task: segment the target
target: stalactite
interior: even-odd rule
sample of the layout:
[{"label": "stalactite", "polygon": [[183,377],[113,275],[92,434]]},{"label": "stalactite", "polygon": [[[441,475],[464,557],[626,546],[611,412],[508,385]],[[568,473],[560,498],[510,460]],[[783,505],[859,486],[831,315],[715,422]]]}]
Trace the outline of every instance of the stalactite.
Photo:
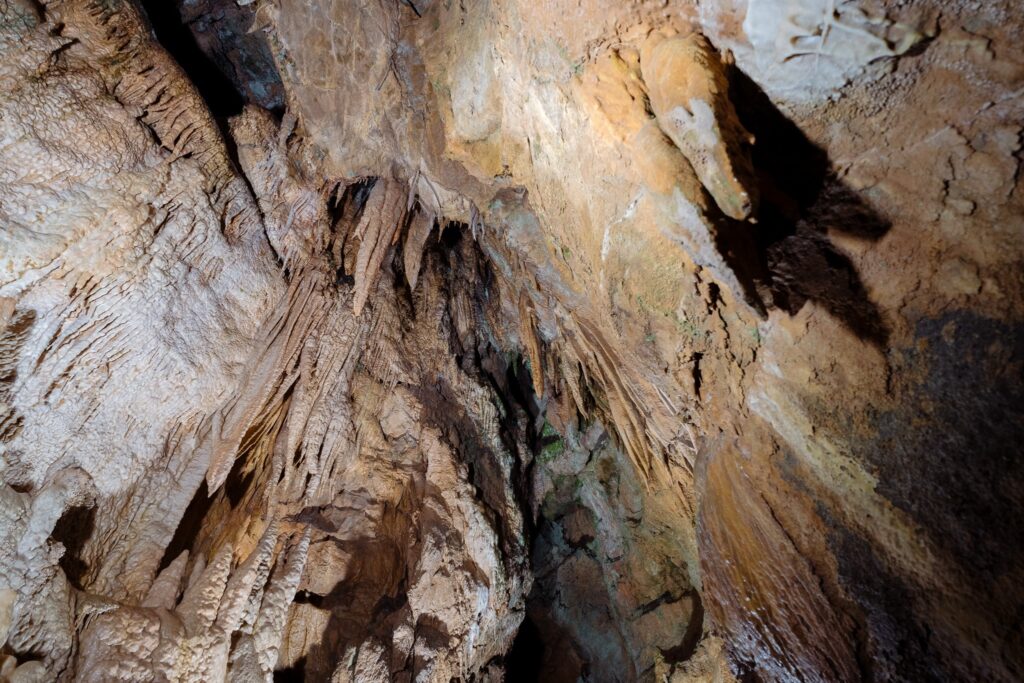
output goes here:
[{"label": "stalactite", "polygon": [[422,208],[414,214],[410,223],[403,249],[404,270],[410,290],[415,291],[418,280],[423,253],[428,239],[433,229],[436,219],[433,215]]},{"label": "stalactite", "polygon": [[356,315],[360,314],[369,296],[386,253],[391,246],[404,218],[405,209],[402,201],[405,197],[400,183],[386,177],[378,180],[374,187],[360,221],[355,230],[355,236],[360,240],[354,270],[355,288],[353,302],[353,310]]}]

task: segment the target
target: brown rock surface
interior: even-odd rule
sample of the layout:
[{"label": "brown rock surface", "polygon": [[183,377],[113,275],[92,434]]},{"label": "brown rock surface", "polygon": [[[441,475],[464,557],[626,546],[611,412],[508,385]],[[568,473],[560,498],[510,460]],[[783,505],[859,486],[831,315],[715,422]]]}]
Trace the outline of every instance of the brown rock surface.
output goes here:
[{"label": "brown rock surface", "polygon": [[1024,111],[1024,11],[1016,1],[638,0],[367,0],[8,0],[0,14],[0,680],[685,681],[1019,680],[1024,677],[1024,471],[1017,453],[1024,436],[1021,146]]}]

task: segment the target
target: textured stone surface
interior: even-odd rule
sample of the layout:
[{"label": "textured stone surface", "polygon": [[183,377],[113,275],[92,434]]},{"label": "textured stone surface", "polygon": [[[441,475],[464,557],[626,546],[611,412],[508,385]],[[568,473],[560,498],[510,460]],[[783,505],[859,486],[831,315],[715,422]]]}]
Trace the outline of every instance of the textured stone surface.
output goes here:
[{"label": "textured stone surface", "polygon": [[1024,675],[1022,494],[1022,240],[1021,143],[1024,18],[1018,3],[773,0],[672,1],[183,0],[173,6],[122,0],[12,0],[0,6],[0,649],[0,680],[501,680],[1018,680]]}]

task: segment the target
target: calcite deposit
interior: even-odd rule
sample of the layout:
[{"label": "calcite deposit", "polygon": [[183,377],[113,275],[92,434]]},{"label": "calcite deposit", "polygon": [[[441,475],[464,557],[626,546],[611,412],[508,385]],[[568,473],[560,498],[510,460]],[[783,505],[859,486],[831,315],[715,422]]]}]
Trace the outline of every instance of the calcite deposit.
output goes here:
[{"label": "calcite deposit", "polygon": [[1024,4],[1000,0],[0,0],[0,681],[710,681],[1020,681],[1024,676],[1024,326]]}]

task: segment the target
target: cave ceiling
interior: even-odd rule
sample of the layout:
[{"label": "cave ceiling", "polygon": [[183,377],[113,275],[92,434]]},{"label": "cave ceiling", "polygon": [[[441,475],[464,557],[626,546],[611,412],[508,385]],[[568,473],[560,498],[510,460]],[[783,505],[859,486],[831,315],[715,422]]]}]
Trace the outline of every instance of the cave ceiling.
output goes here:
[{"label": "cave ceiling", "polygon": [[1006,0],[0,0],[0,681],[461,681],[725,682],[754,681],[1024,681],[1024,179],[1024,5]]}]

